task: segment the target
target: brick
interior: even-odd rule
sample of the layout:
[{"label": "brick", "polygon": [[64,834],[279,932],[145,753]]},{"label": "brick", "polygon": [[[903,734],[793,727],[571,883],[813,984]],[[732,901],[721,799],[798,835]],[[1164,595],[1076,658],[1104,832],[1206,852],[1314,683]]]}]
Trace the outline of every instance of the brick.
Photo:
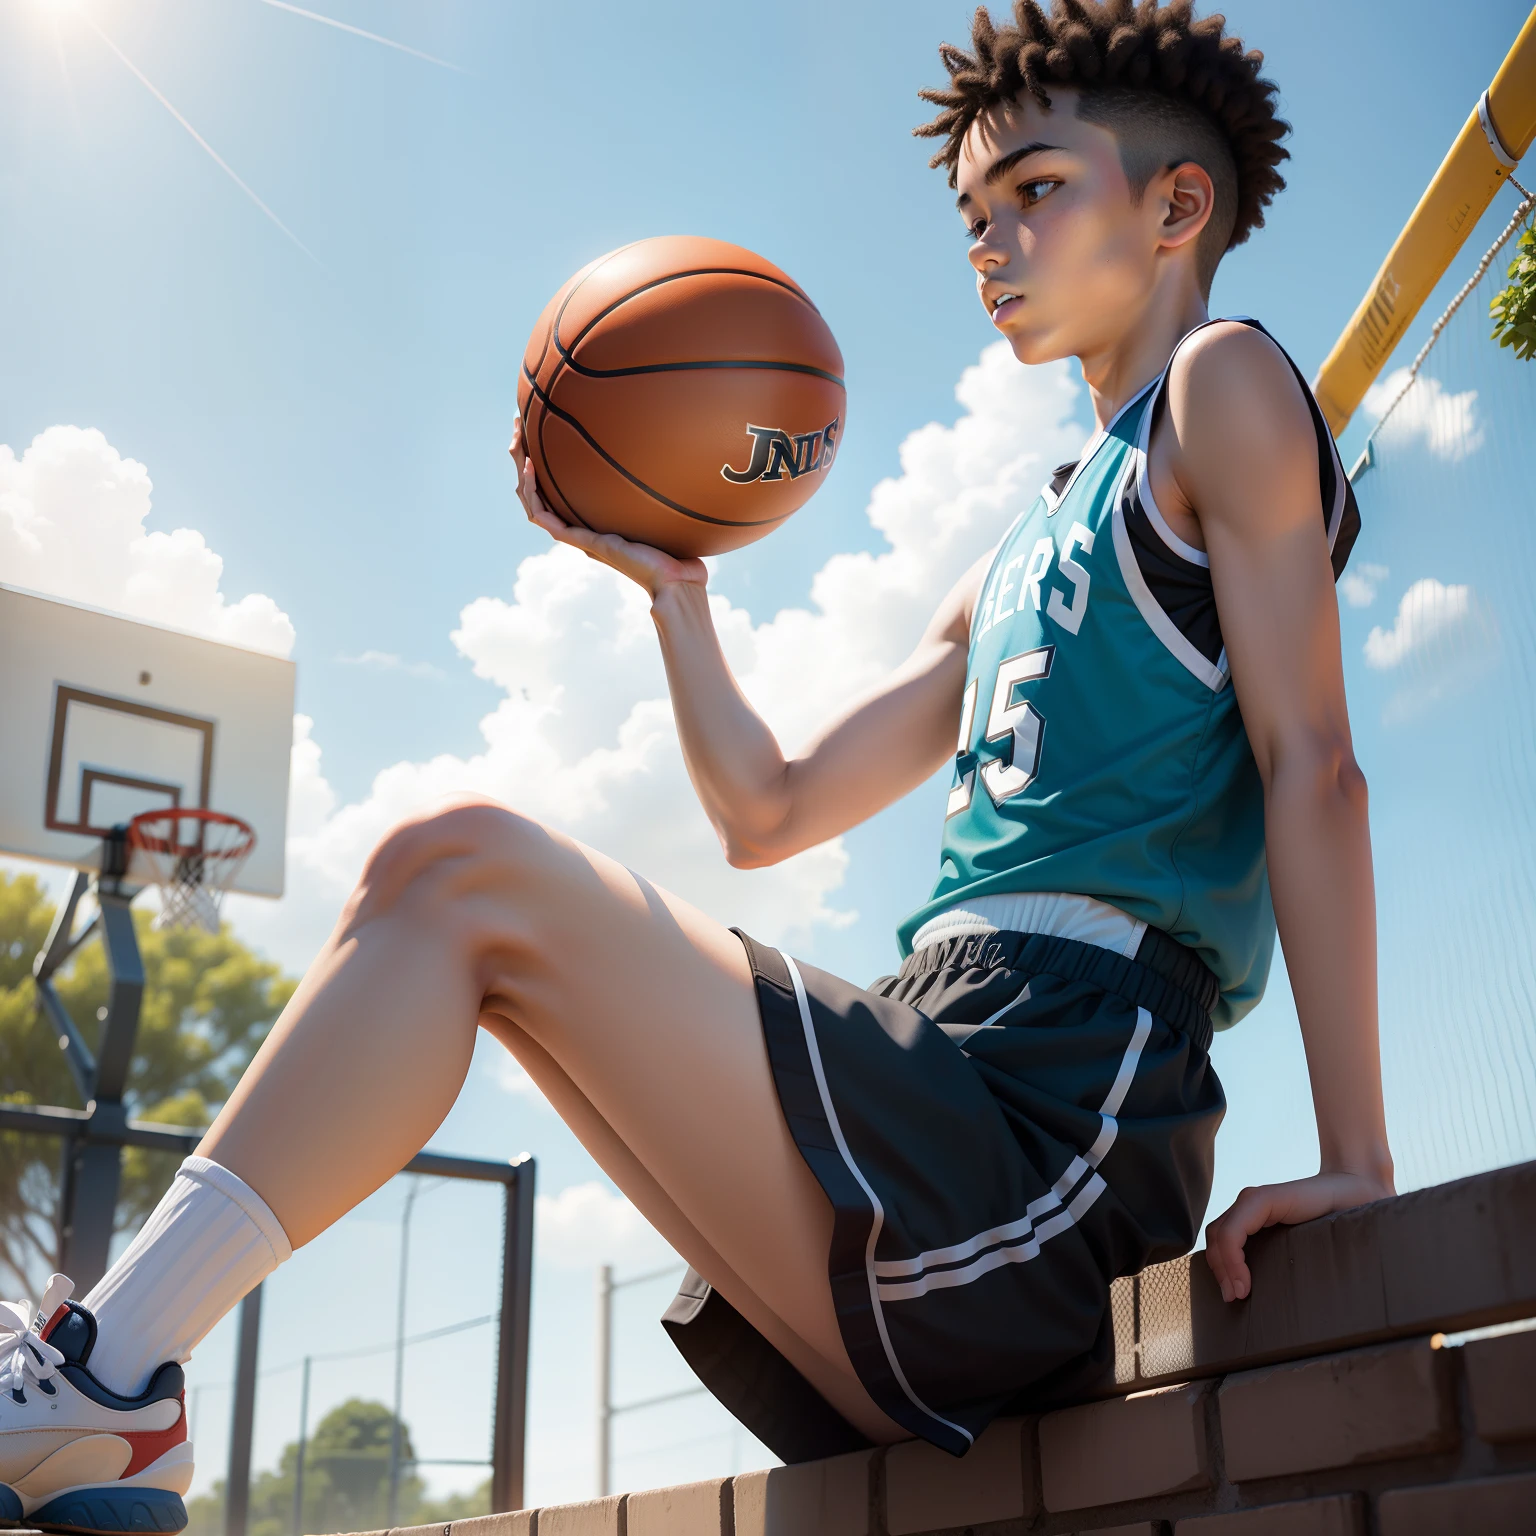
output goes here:
[{"label": "brick", "polygon": [[582,1503],[543,1507],[537,1511],[536,1529],[539,1536],[620,1536],[623,1495],[615,1495]]},{"label": "brick", "polygon": [[1237,1482],[1440,1450],[1454,1443],[1456,1432],[1442,1353],[1423,1341],[1344,1353],[1317,1360],[1253,1371],[1227,1378],[1218,1394],[1227,1477]]},{"label": "brick", "polygon": [[1253,1509],[1178,1520],[1175,1526],[1175,1536],[1360,1536],[1364,1529],[1363,1501],[1356,1495],[1341,1495],[1331,1497],[1283,1503]]},{"label": "brick", "polygon": [[725,1536],[729,1531],[731,1492],[730,1478],[717,1478],[694,1483],[630,1494],[626,1506],[627,1536]]},{"label": "brick", "polygon": [[1273,1228],[1252,1237],[1247,1256],[1255,1279],[1251,1296],[1242,1302],[1224,1304],[1202,1252],[1147,1269],[1136,1282],[1140,1337],[1124,1324],[1124,1292],[1115,1292],[1116,1380],[1150,1380],[1166,1370],[1181,1379],[1243,1369],[1257,1362],[1297,1359],[1419,1334],[1476,1327],[1536,1315],[1536,1245],[1528,1236],[1536,1227],[1536,1161],[1498,1170],[1287,1228]]},{"label": "brick", "polygon": [[1499,1442],[1536,1436],[1536,1329],[1474,1341],[1463,1347],[1462,1354],[1476,1432],[1482,1439]]},{"label": "brick", "polygon": [[1123,1398],[1062,1410],[1043,1417],[1039,1429],[1044,1505],[1053,1513],[1209,1486],[1211,1480],[1202,1401],[1208,1390],[1207,1383],[1149,1390]]},{"label": "brick", "polygon": [[1022,1517],[1033,1508],[1033,1493],[1023,1455],[1023,1422],[1015,1418],[992,1423],[964,1458],[956,1458],[924,1442],[906,1442],[889,1448],[885,1460],[886,1519],[889,1536],[912,1536],[916,1533]]},{"label": "brick", "polygon": [[737,1476],[734,1481],[734,1536],[868,1536],[870,1528],[869,1485],[873,1452],[860,1452],[820,1461],[761,1470]]},{"label": "brick", "polygon": [[[517,1512],[493,1514],[456,1521],[450,1526],[435,1526],[423,1528],[424,1532],[439,1536],[533,1536],[533,1510],[523,1510]],[[402,1532],[394,1536],[403,1536]]]},{"label": "brick", "polygon": [[1536,1227],[1536,1161],[1418,1191],[1381,1206],[1382,1278],[1389,1319],[1399,1332],[1416,1325],[1416,1331],[1467,1329],[1531,1316],[1536,1310],[1536,1246],[1529,1236]]},{"label": "brick", "polygon": [[1381,1536],[1444,1536],[1448,1532],[1464,1532],[1478,1536],[1528,1536],[1536,1526],[1536,1473],[1522,1474],[1395,1490],[1383,1495],[1378,1503],[1378,1520]]}]

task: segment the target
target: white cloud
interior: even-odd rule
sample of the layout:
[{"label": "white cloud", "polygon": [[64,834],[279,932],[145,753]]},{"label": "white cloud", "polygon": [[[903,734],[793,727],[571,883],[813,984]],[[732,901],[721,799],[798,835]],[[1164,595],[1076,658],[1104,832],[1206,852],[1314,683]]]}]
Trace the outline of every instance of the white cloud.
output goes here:
[{"label": "white cloud", "polygon": [[1465,629],[1471,609],[1471,588],[1465,585],[1445,585],[1432,577],[1413,582],[1400,600],[1394,624],[1390,630],[1373,626],[1363,646],[1367,664],[1378,670],[1389,670],[1400,665],[1411,656],[1444,644]]},{"label": "white cloud", "polygon": [[342,664],[361,667],[370,670],[402,673],[409,676],[428,678],[440,678],[444,676],[442,669],[427,661],[406,662],[398,654],[369,649],[355,656],[341,655],[336,659]]},{"label": "white cloud", "polygon": [[[1402,437],[1418,437],[1437,458],[1454,463],[1481,448],[1485,434],[1476,413],[1477,390],[1469,390],[1455,394],[1447,393],[1439,381],[1421,371],[1409,392],[1396,405],[1386,432]],[[1397,401],[1409,379],[1409,368],[1405,367],[1393,371],[1366,391],[1364,406],[1379,419]]]},{"label": "white cloud", "polygon": [[490,1058],[492,1075],[498,1086],[511,1095],[545,1105],[547,1101],[534,1080],[510,1052],[499,1047]]},{"label": "white cloud", "polygon": [[[765,871],[731,870],[693,794],[680,754],[647,599],[639,587],[562,546],[523,560],[510,598],[481,597],[464,608],[452,641],[476,674],[503,689],[501,704],[481,722],[484,748],[469,758],[446,754],[384,768],[364,798],[318,817],[294,814],[287,898],[278,908],[237,900],[229,909],[244,931],[292,967],[303,967],[322,940],[370,847],[400,818],[456,790],[483,792],[579,837],[710,912],[772,943],[850,922],[856,915],[837,904],[849,858],[840,838]],[[808,606],[785,609],[761,622],[720,595],[711,602],[726,653],[746,692],[791,751],[838,709],[879,680],[911,647],[940,597],[1036,493],[1052,466],[1079,451],[1085,433],[1075,416],[1081,391],[1066,363],[1026,371],[999,342],[963,373],[955,394],[964,410],[953,426],[932,423],[910,434],[900,448],[901,474],[877,484],[868,505],[869,522],[890,546],[880,553],[837,553],[815,575]],[[294,802],[314,809],[329,795],[318,748],[306,730],[294,749]]]},{"label": "white cloud", "polygon": [[1392,628],[1373,627],[1364,645],[1366,664],[1395,678],[1397,685],[1383,707],[1383,723],[1392,727],[1420,719],[1442,700],[1470,689],[1487,674],[1497,657],[1497,625],[1491,611],[1475,590],[1466,584],[1448,585],[1427,577],[1412,584],[1400,600]]},{"label": "white cloud", "polygon": [[535,1251],[541,1262],[569,1268],[590,1268],[603,1264],[628,1267],[661,1265],[676,1257],[672,1249],[628,1199],[596,1181],[570,1186],[556,1195],[537,1195],[535,1205]]},{"label": "white cloud", "polygon": [[216,639],[286,656],[294,643],[293,625],[270,597],[253,593],[231,603],[220,589],[224,563],[197,531],[146,532],[152,487],[144,465],[121,456],[98,430],[55,425],[37,436],[18,459],[11,448],[0,444],[0,581],[184,629]]},{"label": "white cloud", "polygon": [[1353,569],[1348,569],[1340,579],[1339,588],[1348,603],[1354,607],[1368,607],[1374,600],[1380,585],[1390,573],[1388,567],[1367,563]]}]

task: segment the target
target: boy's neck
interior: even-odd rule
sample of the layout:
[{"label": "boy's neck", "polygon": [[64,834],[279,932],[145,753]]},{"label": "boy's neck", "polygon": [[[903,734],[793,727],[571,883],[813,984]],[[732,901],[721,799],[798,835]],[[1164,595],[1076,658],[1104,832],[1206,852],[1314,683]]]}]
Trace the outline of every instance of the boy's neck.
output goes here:
[{"label": "boy's neck", "polygon": [[1096,424],[1102,429],[1134,395],[1163,371],[1179,341],[1191,330],[1209,319],[1206,301],[1197,289],[1154,293],[1132,324],[1104,346],[1078,355],[1090,393]]}]

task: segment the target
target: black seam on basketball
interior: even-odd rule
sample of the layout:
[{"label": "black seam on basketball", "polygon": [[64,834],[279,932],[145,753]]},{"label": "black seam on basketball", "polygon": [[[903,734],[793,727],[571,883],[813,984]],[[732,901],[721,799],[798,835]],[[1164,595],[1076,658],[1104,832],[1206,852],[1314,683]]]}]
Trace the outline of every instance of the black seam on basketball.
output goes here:
[{"label": "black seam on basketball", "polygon": [[[560,359],[551,373],[548,389],[540,389],[535,375],[529,375],[525,363],[524,370],[532,392],[544,407],[540,417],[539,446],[549,480],[565,504],[566,512],[585,528],[591,528],[575,510],[573,502],[560,486],[549,458],[544,439],[544,425],[553,407],[549,395],[562,371],[569,365],[556,339],[556,349]],[[560,321],[578,290],[611,259],[639,242],[631,242],[602,259],[571,288],[551,324],[550,338],[555,341]]]},{"label": "black seam on basketball", "polygon": [[[727,528],[751,528],[768,526],[782,521],[792,514],[788,512],[772,518],[750,521],[719,519],[689,509],[646,484],[610,455],[575,417],[554,404],[536,382],[530,380],[530,386],[543,405],[546,417],[552,413],[576,430],[587,444],[607,463],[637,488],[671,510],[695,520]],[[543,441],[541,432],[540,445],[542,451]]]},{"label": "black seam on basketball", "polygon": [[529,381],[533,397],[541,406],[537,431],[540,456],[544,463],[545,475],[566,508],[563,512],[558,508],[551,509],[564,519],[568,517],[584,528],[590,528],[575,510],[570,498],[563,490],[554,474],[544,439],[544,425],[550,414],[549,403],[533,379],[528,373],[525,364],[524,373]]},{"label": "black seam on basketball", "polygon": [[[671,273],[652,280],[622,294],[586,323],[570,344],[570,352],[578,347],[591,330],[623,304],[645,292],[683,278],[708,275],[737,275],[778,286],[804,303],[820,318],[820,313],[806,295],[793,283],[748,270],[728,267],[709,267]],[[552,339],[564,358],[569,358],[569,352],[560,338],[559,323],[569,302],[569,296],[566,305],[562,305],[561,312],[551,330]]]},{"label": "black seam on basketball", "polygon": [[[638,241],[629,243],[616,249],[606,257],[600,259],[593,267],[592,271],[585,274],[572,290],[572,294],[608,260],[633,247]],[[539,356],[532,371],[535,378],[541,368],[544,361],[547,356],[550,344],[554,336],[555,323],[553,319],[545,339]],[[523,370],[527,371],[526,361]],[[564,312],[563,304],[560,313]]]},{"label": "black seam on basketball", "polygon": [[810,365],[764,360],[706,360],[645,365],[611,369],[598,369],[579,364],[556,337],[552,337],[556,350],[571,371],[590,378],[610,378],[659,373],[720,369],[740,369],[786,371],[823,378],[845,389],[845,382],[841,377]]}]

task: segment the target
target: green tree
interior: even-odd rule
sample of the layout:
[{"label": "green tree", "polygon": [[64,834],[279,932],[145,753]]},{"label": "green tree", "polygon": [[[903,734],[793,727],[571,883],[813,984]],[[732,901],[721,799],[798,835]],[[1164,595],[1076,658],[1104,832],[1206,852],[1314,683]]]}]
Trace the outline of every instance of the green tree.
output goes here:
[{"label": "green tree", "polygon": [[1492,337],[1503,347],[1511,347],[1520,359],[1529,360],[1536,356],[1536,229],[1527,228],[1518,239],[1516,257],[1507,269],[1508,286],[1495,295],[1490,304],[1490,317],[1494,322]]},{"label": "green tree", "polygon": [[[394,1416],[383,1403],[353,1397],[332,1410],[318,1423],[306,1451],[301,1531],[305,1533],[377,1531],[388,1527],[389,1458]],[[397,1525],[443,1524],[490,1511],[489,1480],[471,1493],[434,1500],[426,1498],[421,1480],[409,1467],[415,1453],[408,1426],[401,1424],[401,1453],[405,1466],[400,1482]],[[254,1475],[251,1488],[248,1536],[292,1536],[298,1445],[292,1441],[283,1449],[276,1469]],[[188,1502],[189,1526],[185,1536],[223,1536],[224,1485],[219,1482],[210,1493]]]},{"label": "green tree", "polygon": [[[236,939],[227,924],[218,932],[156,929],[148,913],[134,913],[147,981],[126,1101],[133,1118],[199,1128],[209,1124],[297,984]],[[0,1102],[79,1106],[79,1095],[53,1033],[38,1016],[31,966],[51,926],[55,908],[34,876],[0,874]],[[57,1138],[10,1132],[0,1134],[0,1278],[5,1294],[36,1293],[39,1280],[57,1263],[57,1202],[61,1144]],[[56,981],[58,995],[88,1043],[95,1048],[105,1015],[108,980],[104,949],[94,940],[82,946]],[[124,1152],[122,1190],[117,1212],[118,1230],[134,1230],[152,1209],[174,1174],[178,1156],[129,1148]]]}]

